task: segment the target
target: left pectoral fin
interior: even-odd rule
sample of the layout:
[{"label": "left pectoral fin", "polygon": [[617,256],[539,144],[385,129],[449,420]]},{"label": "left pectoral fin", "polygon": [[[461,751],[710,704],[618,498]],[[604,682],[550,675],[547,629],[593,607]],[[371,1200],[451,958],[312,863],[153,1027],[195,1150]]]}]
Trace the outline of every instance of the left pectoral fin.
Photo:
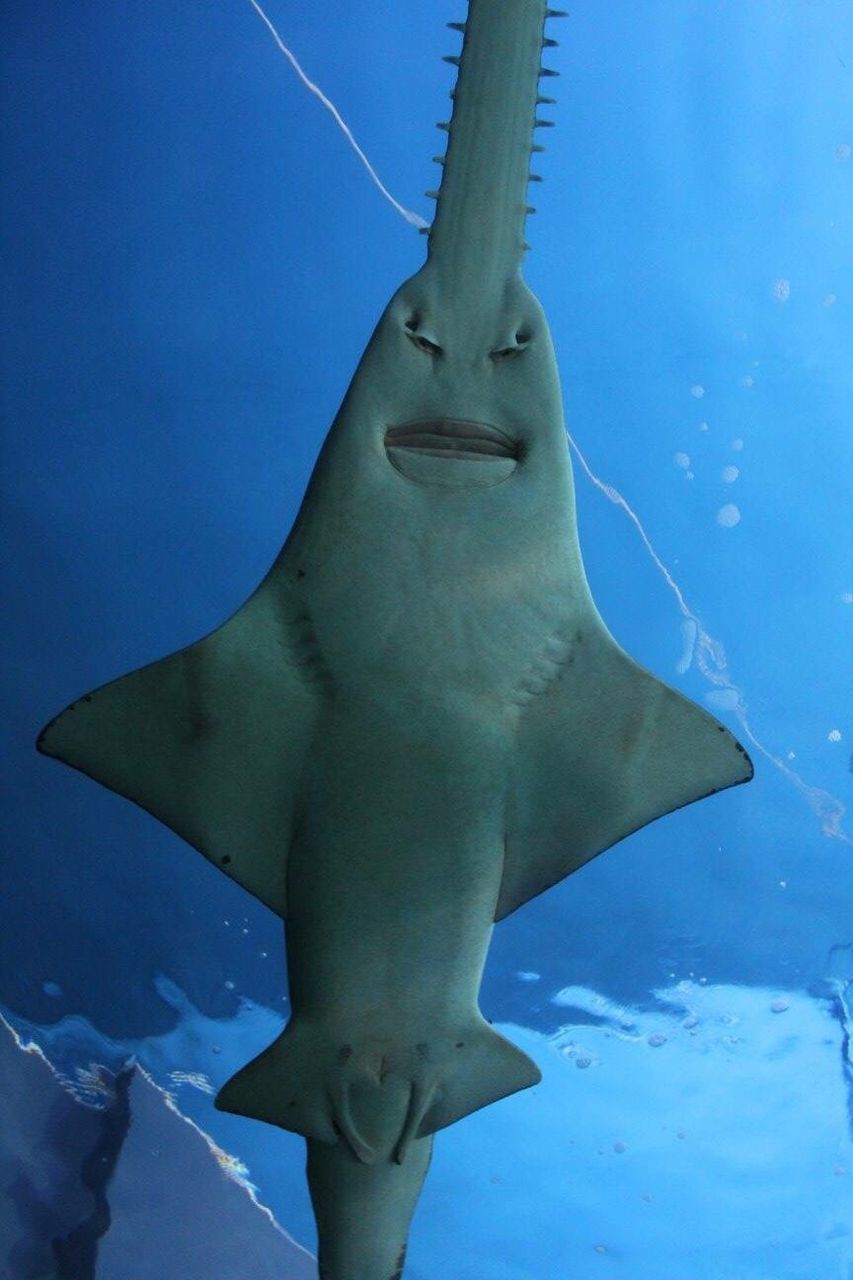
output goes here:
[{"label": "left pectoral fin", "polygon": [[728,730],[705,711],[632,662],[597,619],[587,626],[554,680],[525,710],[520,728],[515,783],[508,828],[504,873],[495,919],[502,918],[627,835],[664,814],[723,789],[750,780],[753,770],[748,755]]},{"label": "left pectoral fin", "polygon": [[316,715],[317,695],[302,674],[281,594],[272,574],[250,600],[216,632],[183,650],[110,683],[75,702],[42,731],[37,747],[140,805],[179,834],[228,875],[281,916],[285,915],[286,864],[293,810],[304,758]]}]

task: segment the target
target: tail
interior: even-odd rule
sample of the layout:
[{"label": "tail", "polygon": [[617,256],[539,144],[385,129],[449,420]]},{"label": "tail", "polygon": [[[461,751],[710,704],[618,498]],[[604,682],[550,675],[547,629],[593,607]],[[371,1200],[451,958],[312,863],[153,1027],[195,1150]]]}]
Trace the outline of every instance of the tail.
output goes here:
[{"label": "tail", "polygon": [[431,1158],[433,1137],[413,1141],[406,1162],[401,1165],[387,1158],[369,1166],[358,1160],[344,1142],[334,1146],[313,1140],[308,1141],[307,1177],[318,1231],[318,1259],[320,1280],[401,1280],[410,1225]]}]

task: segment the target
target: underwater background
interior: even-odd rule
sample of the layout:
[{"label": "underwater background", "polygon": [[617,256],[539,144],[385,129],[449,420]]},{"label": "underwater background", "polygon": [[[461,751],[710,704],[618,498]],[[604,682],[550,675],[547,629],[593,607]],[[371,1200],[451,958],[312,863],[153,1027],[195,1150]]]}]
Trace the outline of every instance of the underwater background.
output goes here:
[{"label": "underwater background", "polygon": [[[652,823],[497,927],[480,1000],[484,1014],[542,1066],[543,1083],[442,1131],[411,1233],[406,1279],[849,1280],[853,1277],[853,716],[853,8],[848,0],[577,0],[546,61],[560,72],[524,272],[552,325],[572,441],[582,548],[594,596],[610,630],[635,659],[725,720],[753,756],[755,781]],[[387,297],[423,260],[424,240],[381,195],[333,119],[299,80],[248,0],[7,2],[2,6],[3,320],[3,818],[0,924],[0,1274],[1,1280],[315,1277],[302,1138],[213,1109],[212,1092],[275,1036],[288,1013],[281,922],[140,809],[34,752],[37,729],[78,694],[200,638],[234,611],[262,577],[289,530],[321,442]],[[307,72],[335,103],[388,189],[426,219],[454,70],[439,59],[459,46],[444,22],[465,19],[463,0],[329,0],[321,6],[269,0],[268,14]]]}]

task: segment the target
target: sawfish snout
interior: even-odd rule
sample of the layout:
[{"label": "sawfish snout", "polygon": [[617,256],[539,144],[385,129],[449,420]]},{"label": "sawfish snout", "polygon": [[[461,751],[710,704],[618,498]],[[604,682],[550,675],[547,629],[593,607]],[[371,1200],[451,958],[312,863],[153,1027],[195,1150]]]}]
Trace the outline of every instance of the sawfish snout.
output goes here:
[{"label": "sawfish snout", "polygon": [[439,487],[469,489],[491,487],[507,479],[515,471],[519,457],[519,445],[504,432],[489,424],[473,421],[450,419],[424,419],[388,427],[384,439],[386,454],[391,464],[401,475],[417,483]]}]

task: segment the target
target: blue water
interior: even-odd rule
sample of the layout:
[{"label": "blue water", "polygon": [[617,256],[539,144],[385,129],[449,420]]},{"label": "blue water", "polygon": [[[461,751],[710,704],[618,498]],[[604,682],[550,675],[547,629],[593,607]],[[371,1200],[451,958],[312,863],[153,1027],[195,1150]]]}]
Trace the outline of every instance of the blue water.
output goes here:
[{"label": "blue water", "polygon": [[[607,7],[579,0],[548,60],[562,72],[525,271],[552,324],[572,437],[607,497],[575,458],[581,538],[592,589],[611,631],[637,660],[727,721],[751,750],[756,780],[644,829],[506,921],[496,931],[482,996],[483,1010],[543,1066],[543,1083],[442,1133],[413,1231],[407,1276],[517,1280],[609,1276],[648,1280],[849,1280],[853,1272],[853,1069],[850,1047],[853,916],[851,633],[853,626],[853,190],[853,11],[847,2],[650,0]],[[4,5],[4,275],[3,586],[6,614],[0,1004],[9,1021],[39,1043],[68,1083],[93,1060],[116,1069],[134,1055],[198,1125],[245,1166],[260,1199],[296,1239],[313,1246],[300,1139],[214,1112],[209,1091],[272,1038],[287,1014],[280,922],[139,810],[33,752],[35,730],[79,693],[200,637],[235,609],[260,579],[288,530],[318,449],[386,297],[422,261],[423,241],[379,195],[339,131],[294,76],[247,0],[189,5]],[[387,186],[424,216],[452,72],[439,58],[456,47],[442,23],[464,16],[462,2],[283,5],[268,8],[305,67],[343,111]]]}]

